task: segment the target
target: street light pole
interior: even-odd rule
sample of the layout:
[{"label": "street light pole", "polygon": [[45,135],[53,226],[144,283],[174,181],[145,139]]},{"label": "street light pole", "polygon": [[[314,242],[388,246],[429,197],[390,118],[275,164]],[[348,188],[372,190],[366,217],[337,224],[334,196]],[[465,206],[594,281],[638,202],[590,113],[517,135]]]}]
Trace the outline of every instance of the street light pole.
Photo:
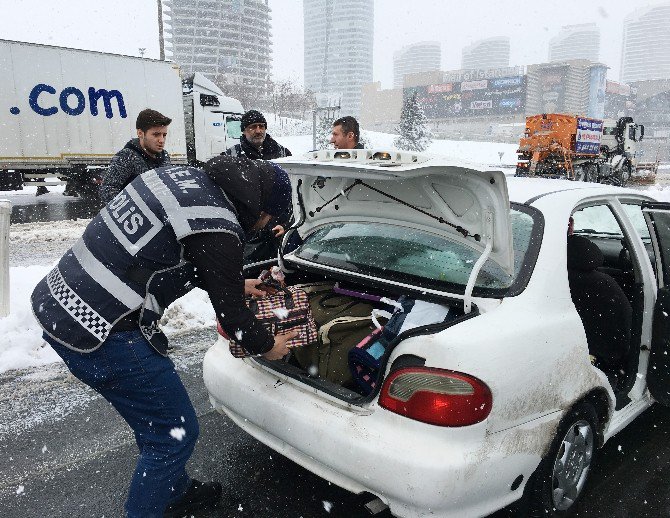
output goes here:
[{"label": "street light pole", "polygon": [[163,15],[162,12],[162,0],[157,0],[158,16],[158,21],[159,43],[159,60],[164,61],[165,60],[164,39]]}]

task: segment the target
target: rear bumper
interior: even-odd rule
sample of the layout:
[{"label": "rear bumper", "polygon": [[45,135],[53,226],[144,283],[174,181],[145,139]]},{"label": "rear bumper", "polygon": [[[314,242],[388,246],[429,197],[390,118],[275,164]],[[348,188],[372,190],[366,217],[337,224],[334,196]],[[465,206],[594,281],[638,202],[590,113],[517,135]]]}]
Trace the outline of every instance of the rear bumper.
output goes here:
[{"label": "rear bumper", "polygon": [[[460,428],[443,428],[425,424],[396,415],[373,404],[366,408],[348,406],[343,402],[326,399],[308,387],[283,379],[252,361],[235,359],[229,354],[225,341],[220,341],[205,354],[204,379],[213,406],[257,439],[314,473],[354,493],[369,492],[378,496],[388,505],[394,515],[403,517],[438,516],[448,517],[485,516],[520,498],[526,481],[540,461],[542,441],[522,440],[526,432],[535,436],[535,430],[514,429],[494,434],[486,434],[486,423]],[[520,474],[524,482],[513,492],[510,487]],[[547,421],[534,426],[547,427]]]}]

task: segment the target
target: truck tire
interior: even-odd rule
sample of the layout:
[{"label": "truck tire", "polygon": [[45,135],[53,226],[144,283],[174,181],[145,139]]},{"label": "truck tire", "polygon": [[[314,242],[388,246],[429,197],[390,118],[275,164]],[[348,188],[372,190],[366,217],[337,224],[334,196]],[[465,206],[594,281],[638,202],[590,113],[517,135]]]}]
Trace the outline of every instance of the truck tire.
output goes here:
[{"label": "truck tire", "polygon": [[562,419],[551,447],[549,451],[527,483],[522,500],[519,505],[520,515],[530,517],[558,517],[571,515],[574,511],[574,505],[583,492],[595,455],[599,420],[594,408],[590,403],[582,402],[576,406]]},{"label": "truck tire", "polygon": [[20,170],[0,170],[0,191],[22,190],[24,181],[23,176]]},{"label": "truck tire", "polygon": [[629,160],[626,160],[619,171],[615,175],[613,183],[618,186],[625,187],[629,180],[632,175],[632,165]]},{"label": "truck tire", "polygon": [[586,163],[579,166],[576,166],[574,170],[575,174],[575,181],[594,182],[598,182],[598,168],[596,164],[590,163]]}]

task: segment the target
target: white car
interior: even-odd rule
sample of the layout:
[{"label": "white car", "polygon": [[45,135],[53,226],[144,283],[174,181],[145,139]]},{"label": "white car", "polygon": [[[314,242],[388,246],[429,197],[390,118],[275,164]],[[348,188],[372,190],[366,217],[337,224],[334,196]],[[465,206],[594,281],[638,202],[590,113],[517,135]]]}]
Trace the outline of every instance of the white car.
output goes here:
[{"label": "white car", "polygon": [[405,331],[387,346],[375,388],[369,395],[348,383],[330,381],[293,360],[271,362],[260,358],[233,359],[224,336],[205,354],[204,379],[212,404],[255,438],[320,476],[352,492],[374,495],[400,517],[438,516],[449,517],[485,516],[518,501],[520,513],[567,514],[582,491],[596,450],[656,401],[669,404],[670,295],[664,286],[670,278],[670,206],[658,203],[640,191],[590,183],[528,178],[506,178],[503,173],[413,154],[355,150],[324,151],[282,161],[296,188],[294,208],[304,245],[279,259],[289,284],[345,282],[349,290],[425,300],[459,310],[461,317]]}]

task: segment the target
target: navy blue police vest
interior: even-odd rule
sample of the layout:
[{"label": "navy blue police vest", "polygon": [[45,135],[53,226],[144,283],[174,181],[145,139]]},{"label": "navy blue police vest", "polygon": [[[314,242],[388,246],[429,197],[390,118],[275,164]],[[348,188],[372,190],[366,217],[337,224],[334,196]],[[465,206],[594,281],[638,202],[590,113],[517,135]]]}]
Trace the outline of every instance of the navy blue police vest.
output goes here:
[{"label": "navy blue police vest", "polygon": [[244,233],[237,219],[234,207],[223,192],[202,170],[186,167],[175,166],[151,170],[138,177],[105,206],[86,228],[82,236],[34,290],[31,299],[33,312],[45,332],[54,340],[76,351],[89,352],[98,348],[108,336],[115,323],[125,316],[141,308],[138,324],[142,333],[160,354],[167,354],[167,339],[158,326],[159,319],[168,305],[195,287],[195,271],[193,265],[183,258],[183,247],[179,241],[190,234],[205,232],[225,232],[236,236],[244,243]]}]

